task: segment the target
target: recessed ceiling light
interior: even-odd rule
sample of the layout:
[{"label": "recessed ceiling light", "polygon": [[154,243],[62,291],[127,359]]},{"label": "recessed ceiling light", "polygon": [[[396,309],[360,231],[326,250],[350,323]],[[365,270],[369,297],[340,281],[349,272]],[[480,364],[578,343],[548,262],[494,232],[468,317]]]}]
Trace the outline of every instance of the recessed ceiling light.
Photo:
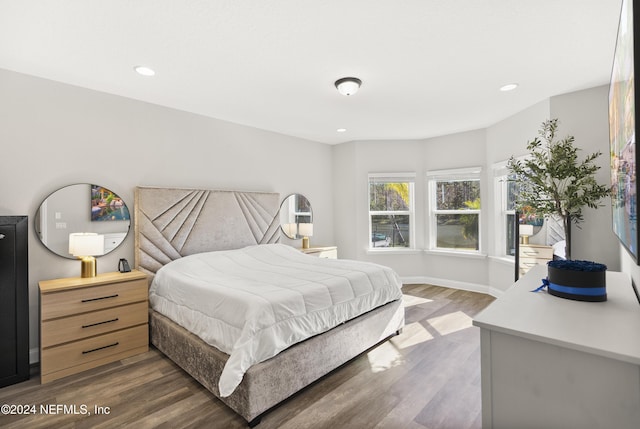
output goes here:
[{"label": "recessed ceiling light", "polygon": [[148,67],[144,66],[137,66],[133,69],[139,74],[145,76],[153,76],[155,75],[155,71],[152,69]]},{"label": "recessed ceiling light", "polygon": [[519,84],[515,83],[511,83],[503,86],[500,89],[500,91],[506,92],[511,91],[517,88]]},{"label": "recessed ceiling light", "polygon": [[336,131],[339,133],[343,133],[347,131],[347,129],[345,128],[338,128]]}]

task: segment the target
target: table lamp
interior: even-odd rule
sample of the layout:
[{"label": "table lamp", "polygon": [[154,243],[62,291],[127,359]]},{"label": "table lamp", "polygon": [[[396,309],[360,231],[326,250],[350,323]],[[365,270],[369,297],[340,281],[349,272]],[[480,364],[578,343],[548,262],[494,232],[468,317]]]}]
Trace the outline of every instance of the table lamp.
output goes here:
[{"label": "table lamp", "polygon": [[303,237],[302,238],[302,248],[304,249],[308,249],[309,247],[309,237],[313,235],[313,224],[311,223],[301,223],[299,224],[298,225],[298,234]]},{"label": "table lamp", "polygon": [[85,278],[90,277],[95,277],[97,273],[97,263],[94,256],[104,254],[104,235],[100,235],[96,233],[72,233],[69,237],[69,253],[77,257],[81,260],[81,277]]},{"label": "table lamp", "polygon": [[524,244],[529,244],[529,236],[533,235],[533,225],[526,224],[522,224],[520,225],[519,226],[519,234],[521,238],[521,243]]}]

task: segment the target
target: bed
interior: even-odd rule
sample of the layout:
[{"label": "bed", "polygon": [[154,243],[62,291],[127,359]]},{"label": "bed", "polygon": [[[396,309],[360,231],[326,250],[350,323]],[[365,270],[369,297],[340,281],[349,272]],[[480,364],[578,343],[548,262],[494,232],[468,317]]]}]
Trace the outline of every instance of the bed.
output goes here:
[{"label": "bed", "polygon": [[[293,394],[382,341],[397,333],[404,325],[404,310],[401,297],[390,295],[355,317],[348,311],[339,311],[335,328],[318,327],[306,320],[302,324],[313,325],[312,337],[303,340],[294,336],[268,353],[237,357],[235,348],[226,350],[225,345],[203,340],[203,331],[188,325],[189,316],[177,316],[166,310],[157,295],[157,288],[170,295],[178,277],[163,275],[177,265],[184,274],[198,271],[187,261],[196,261],[196,267],[214,265],[218,268],[228,264],[210,262],[209,258],[238,259],[242,268],[248,259],[259,259],[265,264],[261,267],[282,266],[282,270],[296,269],[296,281],[278,280],[278,289],[292,297],[296,295],[284,288],[288,282],[297,285],[301,274],[324,269],[337,271],[338,280],[356,285],[365,278],[375,278],[368,271],[373,264],[335,260],[322,262],[317,258],[303,254],[288,246],[279,243],[279,194],[273,193],[225,191],[146,187],[137,187],[135,201],[135,267],[149,275],[151,287],[150,327],[152,344],[254,427],[263,414]],[[249,283],[275,279],[273,272],[262,272],[249,279]],[[232,268],[224,281],[229,282],[239,273],[247,271]],[[325,273],[316,272],[307,283],[314,284],[319,276],[325,278]],[[228,374],[228,367],[240,366],[240,373]],[[192,291],[181,295],[197,295],[199,277]],[[311,298],[302,307],[308,306],[318,298]],[[292,262],[281,263],[279,258],[286,258]],[[211,302],[211,299],[200,298],[198,302]],[[262,322],[265,318],[263,313],[256,319]],[[297,312],[288,304],[286,311]],[[341,270],[357,273],[343,275]],[[357,303],[343,308],[359,307]],[[157,282],[152,282],[157,273]]]}]

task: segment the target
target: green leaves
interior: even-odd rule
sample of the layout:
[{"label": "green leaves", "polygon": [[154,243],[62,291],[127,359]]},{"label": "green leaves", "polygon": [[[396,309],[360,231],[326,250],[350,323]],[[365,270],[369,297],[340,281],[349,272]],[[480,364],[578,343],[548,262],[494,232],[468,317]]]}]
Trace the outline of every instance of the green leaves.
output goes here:
[{"label": "green leaves", "polygon": [[576,225],[584,220],[582,207],[598,208],[601,199],[609,195],[609,187],[596,183],[595,174],[599,168],[594,161],[601,155],[599,151],[589,155],[580,161],[578,155],[579,149],[574,146],[575,139],[572,135],[556,141],[558,119],[544,121],[537,137],[526,145],[530,155],[526,160],[518,160],[511,156],[507,166],[515,178],[509,180],[517,183],[516,200],[516,208],[521,209],[527,206],[533,207],[538,215],[559,214],[563,219],[570,218]]}]

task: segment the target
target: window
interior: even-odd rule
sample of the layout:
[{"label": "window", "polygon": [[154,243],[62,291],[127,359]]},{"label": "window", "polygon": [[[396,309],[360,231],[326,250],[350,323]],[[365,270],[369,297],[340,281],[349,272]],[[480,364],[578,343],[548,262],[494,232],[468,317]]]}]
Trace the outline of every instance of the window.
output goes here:
[{"label": "window", "polygon": [[494,186],[496,214],[496,230],[494,235],[495,239],[495,255],[503,257],[507,256],[512,258],[515,254],[515,225],[516,219],[515,204],[516,184],[509,181],[509,173],[506,162],[494,165],[493,169],[494,181]]},{"label": "window", "polygon": [[413,208],[415,173],[398,173],[396,174],[369,174],[369,229],[370,235],[369,248],[373,249],[396,248],[413,248]]},{"label": "window", "polygon": [[480,172],[481,168],[472,168],[431,172],[427,174],[429,184],[430,228],[430,249],[470,252],[480,252]]}]

